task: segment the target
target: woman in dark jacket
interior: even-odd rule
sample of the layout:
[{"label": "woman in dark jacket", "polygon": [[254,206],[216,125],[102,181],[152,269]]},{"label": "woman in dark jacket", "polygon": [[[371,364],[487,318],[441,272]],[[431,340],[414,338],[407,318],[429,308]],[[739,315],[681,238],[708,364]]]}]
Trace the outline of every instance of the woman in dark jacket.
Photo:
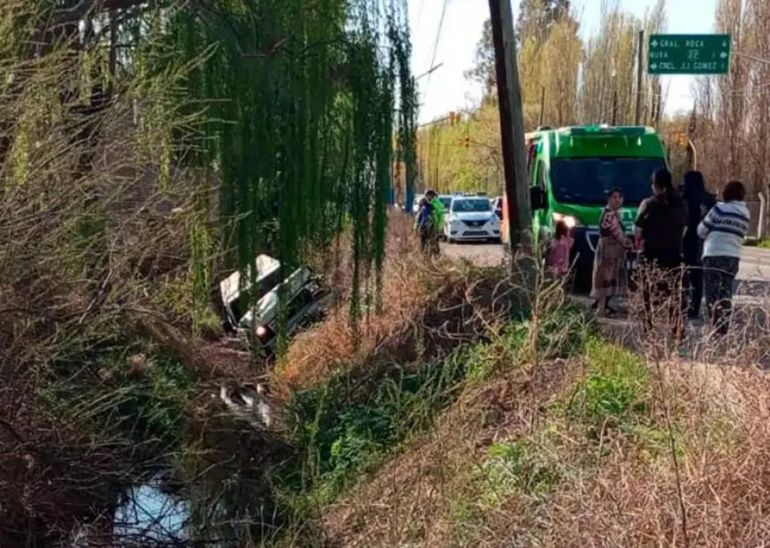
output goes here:
[{"label": "woman in dark jacket", "polygon": [[660,169],[653,174],[652,187],[653,195],[642,202],[637,215],[635,233],[641,240],[641,260],[646,267],[642,282],[645,312],[645,324],[648,329],[653,326],[653,319],[661,317],[661,308],[667,311],[675,337],[681,340],[684,326],[682,318],[681,274],[683,243],[683,235],[686,219],[686,209],[682,200],[673,187],[671,173],[666,169]]},{"label": "woman in dark jacket", "polygon": [[687,210],[687,220],[683,242],[683,258],[686,269],[686,273],[684,281],[686,285],[687,307],[688,317],[692,319],[700,318],[700,309],[703,297],[704,281],[702,258],[702,242],[697,233],[698,226],[708,212],[715,203],[715,197],[706,191],[704,179],[701,173],[697,171],[690,171],[684,175],[683,196]]}]

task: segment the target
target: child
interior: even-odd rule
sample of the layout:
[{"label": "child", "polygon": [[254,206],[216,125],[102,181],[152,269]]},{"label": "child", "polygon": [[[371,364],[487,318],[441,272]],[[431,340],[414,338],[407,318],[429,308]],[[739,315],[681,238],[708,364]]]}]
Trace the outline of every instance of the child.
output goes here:
[{"label": "child", "polygon": [[573,243],[573,239],[569,233],[569,229],[564,221],[558,221],[555,226],[555,235],[547,254],[546,265],[549,272],[556,277],[564,277],[570,272],[570,253]]}]

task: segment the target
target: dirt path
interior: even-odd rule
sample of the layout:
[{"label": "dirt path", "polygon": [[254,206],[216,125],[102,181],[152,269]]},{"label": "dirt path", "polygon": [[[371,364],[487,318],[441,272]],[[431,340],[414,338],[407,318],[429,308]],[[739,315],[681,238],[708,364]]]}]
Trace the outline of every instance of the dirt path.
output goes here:
[{"label": "dirt path", "polygon": [[476,244],[442,244],[442,253],[451,258],[456,259],[465,259],[478,266],[486,267],[500,265],[505,259],[504,247],[500,244],[480,243]]}]

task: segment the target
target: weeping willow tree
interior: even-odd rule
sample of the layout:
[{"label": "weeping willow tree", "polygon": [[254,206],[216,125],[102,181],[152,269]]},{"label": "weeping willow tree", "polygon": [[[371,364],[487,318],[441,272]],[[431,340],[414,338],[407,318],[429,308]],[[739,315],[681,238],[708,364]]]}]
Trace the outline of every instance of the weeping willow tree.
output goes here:
[{"label": "weeping willow tree", "polygon": [[[212,171],[221,182],[221,210],[223,233],[231,266],[246,270],[258,252],[274,252],[286,268],[293,268],[311,252],[327,249],[335,235],[348,228],[352,234],[353,281],[350,318],[355,322],[361,313],[364,292],[368,300],[380,285],[378,277],[373,291],[368,290],[371,271],[380,272],[384,261],[387,200],[390,188],[394,130],[413,135],[415,115],[413,79],[409,67],[409,45],[404,5],[392,3],[384,8],[378,0],[282,0],[232,0],[218,2],[202,11],[183,5],[169,12],[168,27],[180,62],[202,59],[190,74],[190,93],[205,106],[208,121],[194,160]],[[414,138],[400,139],[402,155],[414,165]],[[394,117],[397,96],[402,106],[398,120]]]}]

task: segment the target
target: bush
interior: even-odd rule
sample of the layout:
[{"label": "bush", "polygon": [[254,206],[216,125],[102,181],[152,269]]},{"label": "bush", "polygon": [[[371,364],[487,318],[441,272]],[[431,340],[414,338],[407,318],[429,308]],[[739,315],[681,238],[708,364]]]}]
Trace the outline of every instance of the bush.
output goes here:
[{"label": "bush", "polygon": [[758,247],[768,249],[770,249],[770,239],[767,238],[759,239],[755,237],[746,237],[743,241],[743,245],[749,247]]},{"label": "bush", "polygon": [[150,458],[155,458],[164,451],[175,449],[180,443],[186,422],[192,379],[187,369],[179,362],[168,354],[158,353],[146,356],[123,351],[117,351],[103,354],[91,365],[98,373],[99,381],[86,374],[62,379],[53,383],[46,392],[46,402],[50,414],[61,418],[68,417],[82,425],[94,435],[102,433],[134,442],[134,450],[140,449]]},{"label": "bush", "polygon": [[[399,368],[366,380],[368,385],[354,382],[348,374],[338,373],[318,387],[295,393],[288,406],[295,422],[293,440],[306,462],[303,480],[306,486],[320,490],[322,500],[329,501],[412,434],[428,427],[436,413],[454,400],[459,391],[467,370],[467,356],[475,350],[459,349],[444,360],[426,365],[414,371]],[[290,471],[287,480],[296,484],[296,470]]]},{"label": "bush", "polygon": [[616,345],[592,339],[587,346],[587,355],[588,367],[586,376],[578,388],[578,396],[573,404],[581,405],[576,410],[573,406],[571,411],[584,422],[599,428],[629,424],[635,421],[638,416],[645,413],[649,406],[649,374],[642,360],[632,353]]},{"label": "bush", "polygon": [[484,472],[490,485],[495,487],[491,490],[496,497],[507,495],[517,490],[526,494],[538,496],[547,493],[559,480],[559,473],[555,466],[547,458],[546,452],[539,450],[530,440],[525,439],[510,443],[495,443],[488,448],[489,458],[483,465]]}]

